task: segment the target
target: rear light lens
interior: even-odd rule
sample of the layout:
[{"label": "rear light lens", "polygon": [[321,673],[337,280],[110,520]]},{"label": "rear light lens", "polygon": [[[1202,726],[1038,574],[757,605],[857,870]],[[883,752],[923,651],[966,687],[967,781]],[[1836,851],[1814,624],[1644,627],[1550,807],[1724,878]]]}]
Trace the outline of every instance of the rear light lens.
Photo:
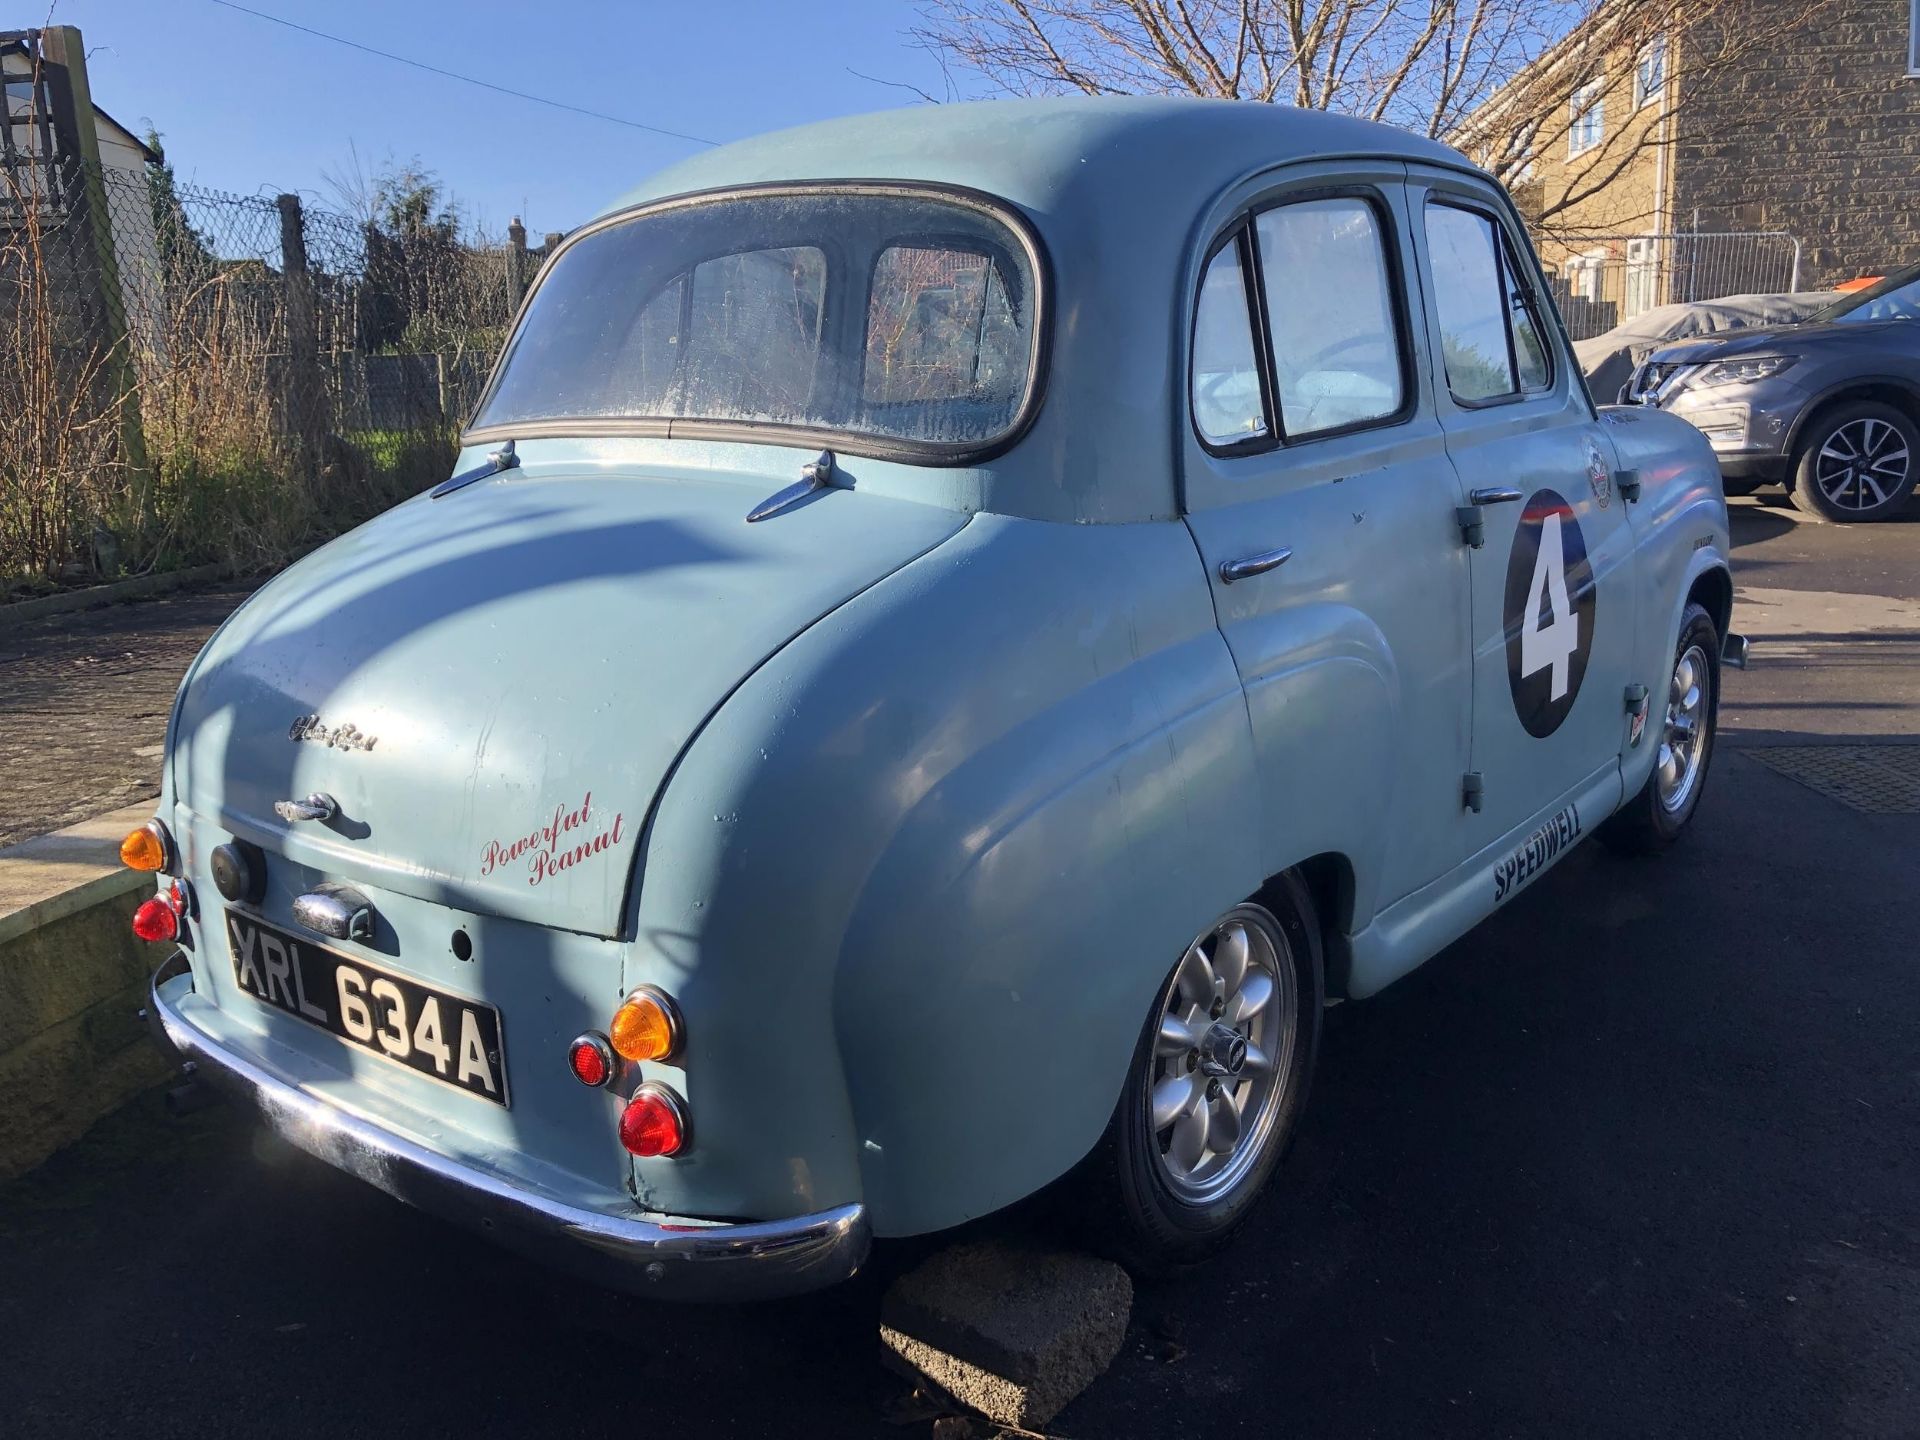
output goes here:
[{"label": "rear light lens", "polygon": [[615,1076],[617,1065],[612,1049],[605,1037],[595,1032],[589,1032],[576,1038],[569,1047],[568,1060],[570,1070],[579,1082],[590,1087],[600,1088],[610,1084]]},{"label": "rear light lens", "polygon": [[684,1104],[673,1091],[664,1086],[650,1082],[639,1087],[622,1113],[619,1124],[619,1138],[624,1148],[639,1158],[661,1158],[674,1156],[686,1148],[687,1122]]},{"label": "rear light lens", "polygon": [[664,992],[651,985],[634,990],[617,1010],[610,1026],[611,1045],[626,1060],[638,1062],[667,1060],[679,1050],[682,1028],[677,1006]]},{"label": "rear light lens", "polygon": [[145,900],[136,910],[132,918],[132,929],[136,937],[145,942],[172,941],[179,935],[179,916],[169,898],[156,895]]},{"label": "rear light lens", "polygon": [[123,864],[136,871],[159,872],[167,868],[172,849],[170,838],[158,819],[148,822],[128,834],[121,843],[119,852]]}]

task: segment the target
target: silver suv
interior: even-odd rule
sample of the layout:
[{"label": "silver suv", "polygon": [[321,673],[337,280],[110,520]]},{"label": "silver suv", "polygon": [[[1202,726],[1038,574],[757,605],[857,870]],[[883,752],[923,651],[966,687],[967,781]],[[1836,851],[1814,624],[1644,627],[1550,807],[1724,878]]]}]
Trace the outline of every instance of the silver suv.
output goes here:
[{"label": "silver suv", "polygon": [[1719,459],[1728,494],[1748,493],[1767,483],[1784,483],[1797,507],[1832,520],[1847,522],[1892,519],[1910,504],[1920,472],[1920,265],[1894,274],[1797,324],[1747,329],[1667,345],[1649,354],[1620,396],[1623,403],[1654,406],[1686,419],[1706,434]]}]

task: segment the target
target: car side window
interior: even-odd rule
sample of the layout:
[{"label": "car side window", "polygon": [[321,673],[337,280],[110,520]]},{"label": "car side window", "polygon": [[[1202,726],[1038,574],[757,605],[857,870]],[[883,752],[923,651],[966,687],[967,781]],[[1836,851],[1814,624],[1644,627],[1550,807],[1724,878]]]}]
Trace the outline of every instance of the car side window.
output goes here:
[{"label": "car side window", "polygon": [[1240,238],[1236,233],[1209,261],[1201,285],[1194,328],[1191,379],[1191,405],[1196,428],[1208,444],[1221,449],[1269,435],[1256,356],[1256,344]]},{"label": "car side window", "polygon": [[1262,212],[1255,222],[1282,431],[1289,440],[1389,419],[1401,412],[1405,398],[1401,342],[1382,225],[1376,209],[1363,198],[1344,196],[1293,202]]},{"label": "car side window", "polygon": [[1552,378],[1544,332],[1510,245],[1492,218],[1480,212],[1436,201],[1426,207],[1426,228],[1436,311],[1442,334],[1444,364],[1450,390],[1457,399],[1468,404],[1484,404],[1547,388]]},{"label": "car side window", "polygon": [[1502,272],[1507,298],[1507,308],[1514,337],[1514,350],[1520,384],[1523,391],[1533,392],[1548,389],[1552,382],[1552,368],[1547,347],[1546,333],[1536,309],[1534,298],[1521,277],[1525,274],[1509,238],[1503,232],[1500,237],[1503,263]]}]

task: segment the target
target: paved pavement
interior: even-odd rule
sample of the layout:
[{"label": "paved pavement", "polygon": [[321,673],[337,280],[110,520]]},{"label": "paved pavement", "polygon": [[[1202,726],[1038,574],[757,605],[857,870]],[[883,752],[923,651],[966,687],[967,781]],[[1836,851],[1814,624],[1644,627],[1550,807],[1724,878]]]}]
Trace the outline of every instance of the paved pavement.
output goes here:
[{"label": "paved pavement", "polygon": [[39,835],[158,793],[161,749],[168,715],[181,676],[208,636],[250,590],[230,585],[193,593],[58,615],[0,635],[0,825],[0,846]]},{"label": "paved pavement", "polygon": [[[1773,752],[1841,735],[1891,756],[1920,741],[1912,613],[1890,602],[1920,599],[1920,526],[1839,529],[1740,506],[1741,623],[1757,634],[1756,669],[1729,678],[1725,736],[1693,835],[1661,861],[1626,862],[1584,845],[1492,921],[1380,998],[1332,1010],[1313,1102],[1277,1188],[1231,1256],[1177,1283],[1141,1289],[1127,1346],[1111,1372],[1053,1423],[1062,1436],[1567,1434],[1914,1435],[1920,1428],[1920,990],[1908,900],[1920,867],[1920,814],[1864,814],[1761,763]],[[151,1436],[629,1432],[683,1437],[929,1433],[876,1355],[879,1289],[922,1249],[885,1247],[870,1274],[824,1296],[744,1310],[658,1309],[565,1282],[421,1216],[251,1131],[229,1110],[170,1123],[150,1103],[124,1113],[0,1197],[0,1417],[13,1437],[138,1427]],[[1016,1227],[1063,1223],[1042,1215],[995,1222]]]}]

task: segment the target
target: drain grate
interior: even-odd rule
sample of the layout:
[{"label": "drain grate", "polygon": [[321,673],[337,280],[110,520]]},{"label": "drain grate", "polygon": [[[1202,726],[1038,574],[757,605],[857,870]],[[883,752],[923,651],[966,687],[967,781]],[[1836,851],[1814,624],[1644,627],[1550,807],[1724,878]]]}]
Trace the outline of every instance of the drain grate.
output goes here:
[{"label": "drain grate", "polygon": [[1920,744],[1895,744],[1871,746],[1825,746],[1753,747],[1741,752],[1779,773],[1865,814],[1920,814]]}]

